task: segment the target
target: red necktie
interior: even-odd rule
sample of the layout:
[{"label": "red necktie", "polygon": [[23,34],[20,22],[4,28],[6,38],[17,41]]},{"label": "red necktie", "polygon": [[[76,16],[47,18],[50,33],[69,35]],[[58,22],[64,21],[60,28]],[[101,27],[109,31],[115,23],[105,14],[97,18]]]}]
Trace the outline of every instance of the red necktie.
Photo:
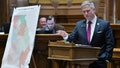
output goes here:
[{"label": "red necktie", "polygon": [[91,21],[88,22],[87,34],[87,39],[90,45],[90,41],[91,31]]}]

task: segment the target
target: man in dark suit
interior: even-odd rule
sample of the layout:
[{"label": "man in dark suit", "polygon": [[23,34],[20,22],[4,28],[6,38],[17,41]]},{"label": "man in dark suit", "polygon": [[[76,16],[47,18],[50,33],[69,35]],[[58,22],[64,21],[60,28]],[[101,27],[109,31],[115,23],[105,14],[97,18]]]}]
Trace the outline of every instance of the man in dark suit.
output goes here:
[{"label": "man in dark suit", "polygon": [[59,30],[64,30],[64,26],[62,26],[58,24],[56,24],[56,21],[54,17],[52,16],[48,16],[47,19],[46,31],[48,31],[52,33],[53,34],[54,34]]},{"label": "man in dark suit", "polygon": [[89,68],[107,68],[107,62],[109,62],[111,60],[112,56],[113,49],[114,45],[114,40],[112,30],[110,26],[110,23],[107,21],[101,19],[96,16],[95,12],[96,10],[94,6],[94,3],[90,1],[84,1],[81,5],[81,7],[83,14],[85,18],[85,20],[81,20],[76,23],[76,27],[75,28],[69,36],[65,31],[58,31],[58,35],[59,33],[62,37],[63,35],[63,38],[70,42],[76,43],[77,44],[81,44],[90,46],[99,47],[101,48],[100,52],[98,56],[98,60],[97,60],[89,65]]},{"label": "man in dark suit", "polygon": [[36,34],[44,34],[45,33],[46,21],[46,17],[41,17],[40,19],[39,17],[38,26],[36,30]]}]

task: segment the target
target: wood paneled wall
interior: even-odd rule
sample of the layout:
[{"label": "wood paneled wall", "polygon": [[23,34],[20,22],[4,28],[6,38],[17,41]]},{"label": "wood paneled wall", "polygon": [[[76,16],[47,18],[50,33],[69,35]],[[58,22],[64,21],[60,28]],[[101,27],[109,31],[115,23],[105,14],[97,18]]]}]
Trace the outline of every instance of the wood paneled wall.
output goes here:
[{"label": "wood paneled wall", "polygon": [[[85,18],[83,17],[80,9],[80,5],[82,1],[85,1],[83,0],[0,0],[0,10],[3,10],[1,11],[0,12],[0,25],[1,27],[1,23],[5,22],[9,22],[10,21],[10,17],[12,14],[13,7],[21,6],[32,5],[38,4],[42,5],[41,9],[40,16],[43,16],[54,15],[57,20],[57,23],[74,23],[79,20],[76,19],[81,19]],[[113,17],[114,17],[113,11],[113,7],[114,1],[116,1],[116,6],[117,6],[116,10],[117,14],[116,12],[116,17],[115,19],[119,20],[120,19],[120,15],[119,11],[120,11],[119,7],[120,3],[119,5],[120,1],[119,0],[92,0],[90,1],[95,1],[96,6],[97,5],[96,7],[98,8],[97,11],[98,9],[97,13],[98,17],[105,19],[113,23],[114,21]],[[50,1],[59,1],[57,8],[56,10],[53,4],[54,3]],[[67,5],[70,4],[69,6]]]},{"label": "wood paneled wall", "polygon": [[3,24],[4,23],[10,23],[11,15],[12,17],[13,8],[20,6],[24,6],[28,5],[28,0],[0,0],[0,11],[1,9],[0,13],[0,17],[1,15],[0,20],[0,28]]},{"label": "wood paneled wall", "polygon": [[119,21],[120,19],[120,7],[119,9],[120,5],[119,2],[120,4],[120,0],[117,0],[117,11],[118,17],[117,15]]},{"label": "wood paneled wall", "polygon": [[85,0],[29,0],[29,3],[45,3],[50,4],[51,2],[52,1],[59,1],[59,3],[67,3],[68,1],[72,1],[72,3],[79,3],[85,1]]},{"label": "wood paneled wall", "polygon": [[9,21],[9,17],[8,19],[9,15],[8,7],[9,9],[8,4],[9,4],[8,0],[0,0],[0,28],[4,22],[8,22]]},{"label": "wood paneled wall", "polygon": [[[83,0],[78,0],[80,1],[76,0],[73,0],[71,5],[69,6],[67,6],[67,2],[66,1],[68,0],[64,0],[65,1],[63,4],[63,0],[59,0],[57,1],[60,1],[58,7],[57,5],[56,10],[53,4],[51,4],[53,3],[49,1],[51,0],[43,0],[45,1],[41,0],[38,0],[38,2],[35,0],[29,0],[29,4],[31,5],[36,4],[41,4],[41,7],[40,16],[46,16],[51,15],[55,16],[55,18],[58,24],[59,23],[74,23],[78,21],[79,20],[84,19],[84,18],[81,11],[80,5],[82,1],[85,1]],[[92,1],[95,1],[95,5],[98,5],[96,6],[97,10],[96,14],[97,12],[97,14],[100,18],[104,18],[104,7],[105,1],[103,0],[96,0],[98,1],[94,0]],[[46,5],[45,3],[46,1]]]}]

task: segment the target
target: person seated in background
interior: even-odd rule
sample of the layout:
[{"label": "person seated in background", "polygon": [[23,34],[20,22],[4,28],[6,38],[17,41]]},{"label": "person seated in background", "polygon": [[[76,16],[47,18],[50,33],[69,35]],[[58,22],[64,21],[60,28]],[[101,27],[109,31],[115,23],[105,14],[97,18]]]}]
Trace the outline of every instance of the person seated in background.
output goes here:
[{"label": "person seated in background", "polygon": [[11,23],[9,22],[4,22],[1,28],[0,29],[0,33],[7,34],[9,33]]},{"label": "person seated in background", "polygon": [[65,27],[58,24],[56,24],[55,18],[52,16],[48,16],[47,19],[46,31],[49,31],[47,32],[53,34],[57,33],[58,30],[66,30],[63,28]]},{"label": "person seated in background", "polygon": [[10,23],[6,23],[2,26],[4,27],[4,32],[5,34],[9,34],[10,28],[11,23],[9,22]]},{"label": "person seated in background", "polygon": [[40,19],[39,17],[38,26],[36,32],[36,34],[44,34],[45,33],[46,23],[46,17],[41,17]]},{"label": "person seated in background", "polygon": [[0,32],[4,32],[4,30],[3,26],[1,27],[0,28]]}]

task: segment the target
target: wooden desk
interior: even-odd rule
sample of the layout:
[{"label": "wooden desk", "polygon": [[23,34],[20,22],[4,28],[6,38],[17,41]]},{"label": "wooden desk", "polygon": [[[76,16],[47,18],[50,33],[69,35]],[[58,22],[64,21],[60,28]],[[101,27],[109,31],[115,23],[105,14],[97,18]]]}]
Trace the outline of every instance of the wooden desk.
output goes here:
[{"label": "wooden desk", "polygon": [[[78,64],[80,68],[88,68],[89,64],[98,59],[97,58],[97,57],[99,53],[100,49],[99,47],[91,47],[87,45],[76,45],[71,43],[57,42],[50,42],[48,46],[49,48],[49,52],[48,59],[51,59],[56,61],[58,65],[57,67],[60,68],[66,68],[67,64],[66,66],[66,62],[69,63],[69,68],[71,68],[73,67],[71,66],[75,66],[72,68],[76,68],[77,68],[77,66]],[[63,66],[62,64],[63,62]]]},{"label": "wooden desk", "polygon": [[113,57],[112,55],[113,59],[111,64],[111,68],[120,68],[120,48],[114,48],[113,53]]},{"label": "wooden desk", "polygon": [[[31,61],[30,66],[30,68],[51,68],[49,66],[49,62],[47,58],[48,56],[48,45],[49,41],[63,40],[61,39],[64,39],[60,36],[55,34],[37,34],[35,37],[35,44],[33,52]],[[8,35],[6,34],[0,34],[0,65],[2,60],[2,59],[5,47]]]}]

